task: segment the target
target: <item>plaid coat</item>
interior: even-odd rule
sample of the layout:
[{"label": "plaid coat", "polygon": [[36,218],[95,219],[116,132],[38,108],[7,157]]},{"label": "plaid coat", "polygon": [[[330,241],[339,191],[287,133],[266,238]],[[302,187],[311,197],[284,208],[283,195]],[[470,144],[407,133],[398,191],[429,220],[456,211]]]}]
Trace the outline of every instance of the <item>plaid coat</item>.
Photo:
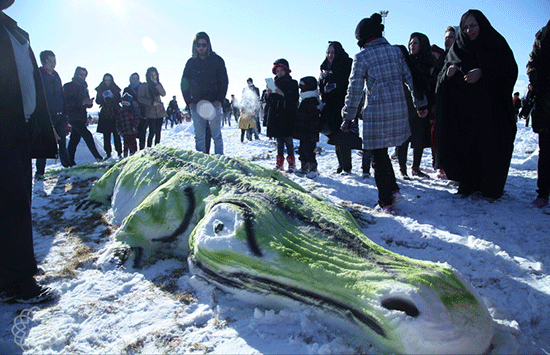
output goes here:
[{"label": "plaid coat", "polygon": [[[407,85],[412,93],[413,82],[411,73],[399,48],[389,44],[385,38],[378,38],[365,44],[367,45],[354,58],[350,81],[343,111],[344,120],[352,120],[360,108],[359,105],[365,84],[367,88],[365,107],[363,113],[363,148],[371,150],[401,145],[411,135],[410,130],[407,103],[404,95],[410,95],[410,92],[405,92],[403,82]],[[415,101],[415,107],[421,107],[422,103]]]},{"label": "plaid coat", "polygon": [[138,134],[138,127],[140,119],[138,115],[134,115],[130,109],[122,107],[124,108],[120,108],[119,114],[117,118],[116,125],[117,132],[122,135]]}]

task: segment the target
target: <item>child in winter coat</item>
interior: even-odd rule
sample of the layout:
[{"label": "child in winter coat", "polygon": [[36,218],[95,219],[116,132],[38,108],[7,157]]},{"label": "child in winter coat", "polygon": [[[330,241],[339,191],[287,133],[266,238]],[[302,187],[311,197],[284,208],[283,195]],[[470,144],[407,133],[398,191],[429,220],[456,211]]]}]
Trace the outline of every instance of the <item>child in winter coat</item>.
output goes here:
[{"label": "child in winter coat", "polygon": [[301,169],[297,172],[305,174],[311,178],[317,176],[317,163],[315,155],[316,142],[319,142],[320,120],[320,110],[322,106],[317,88],[318,84],[316,78],[308,76],[301,79],[299,84],[301,101],[297,112],[295,124],[294,137],[300,140],[300,145],[298,151],[301,164]]},{"label": "child in winter coat", "polygon": [[255,127],[255,117],[257,110],[253,103],[249,100],[243,100],[241,104],[241,108],[240,115],[238,122],[238,128],[241,129],[241,142],[242,144],[244,141],[245,132],[248,140],[251,141],[252,139],[252,131]]},{"label": "child in winter coat", "polygon": [[133,104],[133,96],[126,92],[122,97],[121,101],[122,105],[116,124],[116,128],[120,135],[122,135],[124,144],[124,157],[134,154],[137,150],[137,145],[136,141],[137,137],[139,121],[140,120],[139,116],[135,111],[136,109]]},{"label": "child in winter coat", "polygon": [[297,81],[291,78],[288,61],[284,59],[278,59],[274,64],[272,71],[275,76],[275,90],[267,89],[266,103],[267,115],[267,136],[277,138],[277,153],[276,170],[283,170],[285,146],[287,153],[287,160],[289,165],[288,172],[294,172],[296,168],[294,153],[293,138],[294,128],[299,98],[298,85]]}]

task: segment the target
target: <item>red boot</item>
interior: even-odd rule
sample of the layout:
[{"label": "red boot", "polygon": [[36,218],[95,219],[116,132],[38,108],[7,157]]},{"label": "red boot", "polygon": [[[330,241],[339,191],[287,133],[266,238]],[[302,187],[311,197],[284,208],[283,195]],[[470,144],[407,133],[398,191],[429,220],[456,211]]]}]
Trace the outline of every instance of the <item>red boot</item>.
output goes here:
[{"label": "red boot", "polygon": [[279,155],[277,155],[276,160],[276,165],[275,170],[282,171],[284,166],[284,157]]},{"label": "red boot", "polygon": [[296,170],[295,156],[287,156],[287,161],[289,165],[287,172],[292,173],[294,173]]}]

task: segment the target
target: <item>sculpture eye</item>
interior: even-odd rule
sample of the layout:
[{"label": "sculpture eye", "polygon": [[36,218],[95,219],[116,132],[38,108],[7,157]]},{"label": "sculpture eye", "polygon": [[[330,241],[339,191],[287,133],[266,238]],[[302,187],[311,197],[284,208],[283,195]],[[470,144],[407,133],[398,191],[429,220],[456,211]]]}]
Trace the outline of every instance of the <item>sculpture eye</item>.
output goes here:
[{"label": "sculpture eye", "polygon": [[224,225],[222,221],[216,220],[213,225],[214,225],[214,233],[217,234],[223,230],[224,229]]},{"label": "sculpture eye", "polygon": [[389,310],[394,310],[401,311],[412,317],[418,317],[420,313],[418,309],[414,303],[408,300],[395,297],[391,297],[382,301],[382,306]]}]

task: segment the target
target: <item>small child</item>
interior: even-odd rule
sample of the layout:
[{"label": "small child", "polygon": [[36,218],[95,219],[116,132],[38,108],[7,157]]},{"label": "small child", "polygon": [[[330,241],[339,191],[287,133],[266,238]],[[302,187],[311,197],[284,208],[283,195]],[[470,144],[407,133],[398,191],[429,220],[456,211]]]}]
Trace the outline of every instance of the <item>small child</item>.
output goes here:
[{"label": "small child", "polygon": [[318,175],[317,168],[317,163],[315,153],[316,144],[319,140],[320,122],[320,112],[322,105],[319,95],[317,79],[311,76],[308,76],[301,79],[299,84],[301,101],[297,112],[294,133],[294,138],[299,139],[300,143],[298,151],[301,164],[301,168],[298,172],[303,174],[312,179]]},{"label": "small child", "polygon": [[123,138],[124,146],[124,157],[134,154],[137,150],[137,145],[136,140],[138,131],[139,119],[139,115],[136,115],[136,109],[133,105],[133,96],[126,92],[121,99],[122,106],[116,122],[116,129]]},{"label": "small child", "polygon": [[267,126],[267,136],[277,139],[277,145],[276,170],[283,170],[285,146],[287,151],[288,172],[293,173],[296,169],[294,152],[293,139],[294,129],[299,97],[298,83],[290,75],[289,62],[282,58],[275,61],[271,72],[275,75],[275,89],[268,88],[266,92]]},{"label": "small child", "polygon": [[[238,128],[241,129],[241,142],[242,144],[244,141],[245,132],[248,140],[251,141],[252,139],[252,131],[255,127],[255,116],[257,112],[256,108],[250,100],[243,100],[241,103],[241,107],[240,114],[238,122]],[[256,132],[256,140],[258,138]]]}]

